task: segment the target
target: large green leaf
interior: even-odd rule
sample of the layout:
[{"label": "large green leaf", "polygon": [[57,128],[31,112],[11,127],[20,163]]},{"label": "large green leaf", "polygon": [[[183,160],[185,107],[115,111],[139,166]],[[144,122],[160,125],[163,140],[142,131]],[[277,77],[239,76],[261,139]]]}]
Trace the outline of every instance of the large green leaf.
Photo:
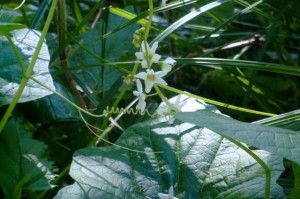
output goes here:
[{"label": "large green leaf", "polygon": [[8,35],[10,31],[11,32],[13,30],[26,28],[26,25],[17,23],[10,23],[4,22],[0,22],[0,34],[4,35]]},{"label": "large green leaf", "polygon": [[[2,105],[9,104],[15,96],[17,90],[18,90],[22,76],[22,69],[20,63],[16,54],[6,37],[0,35],[0,106]],[[34,30],[26,29],[22,29],[20,30],[15,30],[11,32],[13,42],[20,54],[24,63],[25,68],[26,70],[30,63],[40,37],[40,33]],[[48,52],[47,45],[44,43],[42,47],[31,76],[51,88],[55,90],[52,79],[51,75],[49,74],[48,67],[50,57]],[[24,90],[19,102],[25,102],[41,98],[48,95],[53,93],[33,81],[29,80]]]},{"label": "large green leaf", "polygon": [[[77,38],[81,44],[81,48],[73,50],[75,53],[70,58],[70,66],[73,67],[83,66],[84,70],[76,71],[78,78],[88,86],[90,90],[93,90],[97,92],[101,91],[103,88],[108,90],[116,80],[121,77],[121,73],[117,68],[110,66],[105,66],[105,64],[108,60],[114,62],[118,60],[123,56],[128,54],[133,56],[135,51],[139,51],[132,46],[132,40],[134,32],[139,26],[133,25],[116,33],[110,37],[105,39],[105,46],[103,43],[104,42],[102,35],[103,24],[98,23],[95,28]],[[110,15],[106,25],[108,25],[107,29],[111,30],[117,27],[121,24],[127,20],[115,15]],[[130,64],[125,67],[133,67]],[[105,57],[101,57],[100,55],[105,55]],[[105,50],[105,54],[101,52]],[[92,68],[87,66],[95,66]],[[105,47],[105,49],[100,49]]]},{"label": "large green leaf", "polygon": [[14,22],[17,17],[17,14],[15,12],[11,11],[1,10],[0,15],[0,22]]},{"label": "large green leaf", "polygon": [[25,129],[26,127],[21,120],[12,118],[7,124],[3,132],[0,136],[0,155],[1,159],[0,170],[0,185],[7,199],[20,198],[22,189],[39,190],[43,190],[52,188],[50,182],[55,176],[50,172],[51,164],[47,160],[46,146],[42,143],[33,139],[32,138],[30,133]]},{"label": "large green leaf", "polygon": [[[197,127],[188,123],[180,123],[176,121],[172,124],[163,118],[138,124],[125,131],[116,144],[130,149],[130,150],[116,146],[97,148],[87,148],[77,151],[74,155],[70,173],[75,183],[60,190],[55,198],[70,198],[74,199],[91,198],[147,198],[158,199],[158,193],[167,193],[170,186],[174,186],[175,194],[177,198],[264,198],[265,176],[264,171],[258,163],[244,151],[221,136],[207,129]],[[284,198],[283,189],[275,183],[283,169],[282,160],[279,156],[271,154],[265,151],[255,150],[254,152],[266,162],[272,172],[271,198]],[[190,98],[181,110],[194,110],[205,105]],[[142,151],[137,152],[132,150]]]},{"label": "large green leaf", "polygon": [[[19,106],[19,110],[26,116],[27,120],[30,120],[30,122],[35,123],[49,124],[49,123],[57,121],[72,120],[81,120],[78,110],[71,105],[67,102],[56,95],[50,95],[43,98],[26,103]],[[61,82],[58,78],[54,78],[55,82],[55,86],[57,90],[59,90],[60,94],[67,98],[74,103],[76,103],[76,100],[70,91]]]},{"label": "large green leaf", "polygon": [[238,121],[222,115],[206,111],[195,111],[197,112],[183,113],[178,113],[175,117],[180,120],[186,122],[192,123],[200,127],[204,127],[209,129],[221,135],[225,135],[244,143],[250,144],[261,149],[263,149],[275,154],[277,154],[283,157],[300,164],[300,133],[295,131],[283,129],[281,128],[247,123]]}]

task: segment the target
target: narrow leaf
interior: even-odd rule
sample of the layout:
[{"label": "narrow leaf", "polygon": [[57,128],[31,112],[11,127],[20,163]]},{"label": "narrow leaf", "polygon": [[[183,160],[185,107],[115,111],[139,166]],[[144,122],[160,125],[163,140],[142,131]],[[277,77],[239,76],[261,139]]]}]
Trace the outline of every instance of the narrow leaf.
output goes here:
[{"label": "narrow leaf", "polygon": [[300,76],[300,70],[299,68],[286,65],[262,62],[243,60],[226,59],[216,58],[179,58],[181,59],[176,59],[178,65],[179,64],[187,64],[200,65],[202,66],[215,68],[218,67],[226,67],[241,68],[253,70],[257,70],[273,72],[292,75]]},{"label": "narrow leaf", "polygon": [[193,19],[199,15],[207,11],[223,4],[229,1],[230,0],[218,0],[201,7],[191,12],[178,20],[172,24],[156,37],[151,43],[158,42],[162,41],[164,39],[174,31],[178,28],[183,25],[187,22]]},{"label": "narrow leaf", "polygon": [[[143,19],[144,18],[148,15],[148,11],[147,11],[140,13],[137,17],[135,14],[131,13],[125,14],[127,15],[122,14],[118,14],[121,9],[112,7],[111,9],[110,7],[110,12],[118,15],[124,17],[129,20],[129,21],[122,24],[114,29],[110,32],[103,36],[106,37],[107,37],[118,31],[131,25],[135,23],[139,23],[142,25],[146,25],[147,20]],[[167,6],[154,8],[153,12],[154,14],[162,12],[166,12],[166,11],[178,8],[197,2],[197,0],[176,0],[178,1],[171,2],[166,5]],[[160,30],[156,26],[152,24],[151,27],[151,29],[156,30]]]}]

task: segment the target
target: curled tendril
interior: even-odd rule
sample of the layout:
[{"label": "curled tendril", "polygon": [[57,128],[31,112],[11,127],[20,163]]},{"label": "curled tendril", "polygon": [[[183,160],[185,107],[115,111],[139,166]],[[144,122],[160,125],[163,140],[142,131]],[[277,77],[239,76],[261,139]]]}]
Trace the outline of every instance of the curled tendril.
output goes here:
[{"label": "curled tendril", "polygon": [[[84,123],[91,133],[98,138],[103,141],[114,146],[121,148],[125,150],[126,150],[138,153],[142,153],[147,154],[147,151],[143,151],[139,150],[131,149],[121,145],[119,145],[109,141],[108,140],[103,138],[104,137],[99,135],[94,131],[100,132],[98,131],[102,132],[104,131],[90,124],[86,121],[80,111],[79,113]],[[162,152],[158,152],[154,151],[152,152],[156,154],[159,153],[164,153]]]},{"label": "curled tendril", "polygon": [[143,111],[132,108],[127,108],[111,107],[107,107],[104,111],[103,115],[120,114],[126,114],[141,115],[145,115],[145,114],[151,117],[153,117],[158,114],[152,114],[146,109]]}]

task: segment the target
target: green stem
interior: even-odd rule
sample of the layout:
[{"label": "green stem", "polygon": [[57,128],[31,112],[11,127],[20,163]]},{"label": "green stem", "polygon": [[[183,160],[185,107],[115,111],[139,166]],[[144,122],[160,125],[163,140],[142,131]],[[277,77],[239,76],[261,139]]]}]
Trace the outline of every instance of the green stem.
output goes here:
[{"label": "green stem", "polygon": [[169,107],[177,112],[180,112],[180,110],[171,103],[163,94],[157,85],[154,85],[154,87],[157,93],[160,97]]},{"label": "green stem", "polygon": [[158,85],[164,89],[180,94],[186,95],[193,98],[197,99],[202,100],[208,103],[227,108],[239,111],[251,113],[261,115],[268,116],[272,117],[273,116],[277,116],[274,114],[263,112],[253,110],[240,107],[224,103],[213,100],[206,98],[198,96],[194,94],[189,93],[185,91],[180,90],[169,86],[165,86],[160,84]]},{"label": "green stem", "polygon": [[[149,18],[146,28],[145,32],[144,41],[147,42],[147,39],[151,28],[153,15],[153,1],[151,0],[149,0]],[[133,77],[135,75],[138,69],[139,63],[137,62],[134,66],[132,73],[131,73]],[[148,67],[150,64],[151,63],[148,63]],[[147,50],[146,46],[145,49]],[[146,61],[149,62],[149,60]]]},{"label": "green stem", "polygon": [[0,123],[0,134],[5,126],[11,114],[19,100],[27,83],[30,76],[32,72],[37,59],[43,44],[51,22],[55,11],[57,2],[59,0],[53,0],[52,3],[47,19],[40,38],[35,51],[33,55],[32,60],[27,70],[23,76],[19,87],[17,91],[15,96],[7,109]]},{"label": "green stem", "polygon": [[148,54],[149,56],[149,52],[147,46],[147,40],[144,40],[144,47],[146,52],[147,58],[146,56],[147,61],[146,59],[147,63],[147,68],[150,69],[151,67],[149,58]]},{"label": "green stem", "polygon": [[220,134],[222,136],[242,149],[247,153],[264,169],[266,177],[265,191],[265,195],[264,197],[265,199],[269,199],[270,197],[271,179],[271,172],[269,168],[265,162],[258,156],[246,146],[243,144],[234,139],[224,135]]},{"label": "green stem", "polygon": [[[58,46],[60,47],[60,51],[59,55],[60,59],[60,63],[61,67],[63,70],[68,69],[68,63],[67,61],[68,57],[66,47],[64,44],[66,42],[67,36],[67,28],[66,9],[66,5],[65,0],[58,0],[57,8],[57,14],[59,23],[58,24]],[[83,98],[80,93],[76,87],[72,73],[68,72],[67,71],[64,75],[70,89],[74,96],[78,101],[81,105],[82,107],[86,108],[86,104]]]},{"label": "green stem", "polygon": [[[108,23],[109,13],[108,9],[104,9],[103,11],[102,9],[103,14],[102,18],[102,35],[105,35],[107,33],[108,27]],[[104,99],[105,95],[105,71],[106,67],[104,64],[101,68],[101,74],[100,79],[101,77],[102,91],[102,96]],[[107,40],[106,37],[102,37],[101,48],[101,58],[105,60],[106,56],[106,44]],[[107,61],[101,61],[102,64]]]},{"label": "green stem", "polygon": [[12,199],[21,199],[22,197],[22,189],[25,183],[27,183],[29,179],[29,176],[24,176],[16,185],[14,188],[13,193]]},{"label": "green stem", "polygon": [[151,0],[147,1],[149,2],[149,18],[145,33],[145,38],[143,39],[147,40],[151,27],[152,23],[153,13],[153,1]]},{"label": "green stem", "polygon": [[139,64],[139,62],[136,62],[134,65],[132,72],[131,71],[131,76],[134,76],[137,72]]},{"label": "green stem", "polygon": [[19,51],[9,35],[5,35],[5,36],[7,39],[9,43],[13,49],[13,50],[15,53],[20,64],[22,72],[22,76],[24,76],[26,71],[26,68],[22,59],[22,57]]},{"label": "green stem", "polygon": [[56,95],[64,100],[79,111],[80,111],[84,113],[93,117],[104,117],[104,115],[97,115],[93,114],[82,108],[77,105],[61,94],[54,90],[49,87],[36,79],[32,77],[30,77],[30,79],[37,83],[43,87],[44,87],[55,94]]}]

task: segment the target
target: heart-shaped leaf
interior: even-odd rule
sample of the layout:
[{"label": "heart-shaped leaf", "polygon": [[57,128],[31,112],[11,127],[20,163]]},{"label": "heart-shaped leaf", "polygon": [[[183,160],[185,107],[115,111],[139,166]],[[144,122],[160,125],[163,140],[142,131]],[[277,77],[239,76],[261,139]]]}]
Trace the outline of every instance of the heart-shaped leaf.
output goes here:
[{"label": "heart-shaped leaf", "polygon": [[50,181],[55,177],[50,171],[52,165],[47,160],[46,146],[42,143],[33,139],[32,138],[30,133],[25,130],[25,126],[20,119],[10,119],[0,137],[0,155],[1,159],[0,170],[0,185],[7,199],[8,198],[20,198],[22,189],[43,190],[52,188]]},{"label": "heart-shaped leaf", "polygon": [[[15,52],[5,36],[0,36],[0,52],[1,56],[0,63],[0,106],[2,105],[9,104],[15,96],[20,84],[22,77],[22,69],[19,61]],[[26,29],[22,29],[20,30],[15,30],[11,32],[12,38],[11,38],[14,44],[17,48],[21,56],[23,61],[26,69],[30,63],[38,42],[40,38],[40,33],[34,30]],[[42,47],[31,76],[52,89],[55,90],[52,78],[49,72],[48,68],[50,57],[46,43],[43,43]],[[48,95],[53,93],[30,79],[24,90],[19,102],[25,102],[41,98]]]},{"label": "heart-shaped leaf", "polygon": [[[244,151],[221,136],[207,129],[197,127],[188,123],[180,123],[176,121],[172,124],[161,117],[160,119],[138,124],[126,130],[116,143],[117,146],[98,148],[87,148],[77,151],[74,155],[70,173],[75,183],[60,190],[55,198],[122,198],[147,198],[158,199],[158,193],[168,193],[170,187],[174,186],[174,195],[179,198],[263,198],[265,189],[265,176],[264,171],[254,159]],[[276,180],[283,170],[282,158],[264,151],[258,150],[254,153],[264,160],[272,172],[271,193],[271,198],[280,198],[285,197],[282,188],[276,184]],[[182,109],[187,109],[192,106],[194,110],[205,105],[189,98]]]}]

